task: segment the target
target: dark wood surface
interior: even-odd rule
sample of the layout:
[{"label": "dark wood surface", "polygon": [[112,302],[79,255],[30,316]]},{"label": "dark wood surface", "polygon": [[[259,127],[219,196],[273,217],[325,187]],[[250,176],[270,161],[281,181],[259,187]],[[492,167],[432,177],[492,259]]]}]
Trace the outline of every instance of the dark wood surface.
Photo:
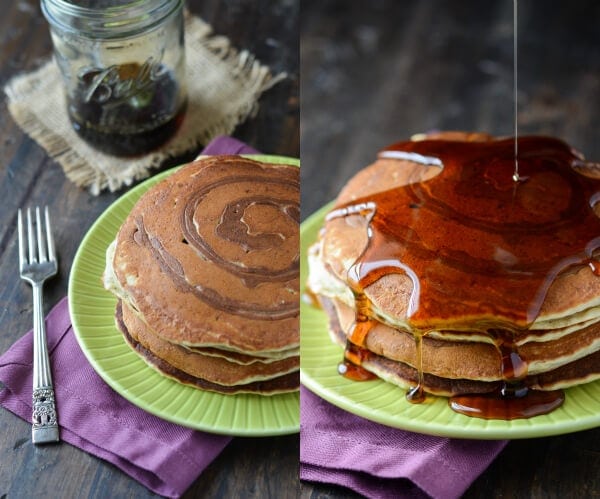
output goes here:
[{"label": "dark wood surface", "polygon": [[[48,204],[52,214],[60,262],[59,276],[47,283],[45,296],[46,311],[67,293],[68,276],[74,255],[83,236],[94,221],[123,191],[94,197],[67,181],[59,166],[13,122],[2,97],[0,107],[0,307],[0,353],[4,351],[32,325],[31,288],[19,280],[17,272],[16,213],[19,207]],[[276,73],[285,71],[289,77],[262,96],[258,115],[239,127],[234,135],[266,153],[299,156],[298,2],[282,0],[188,0],[187,5],[192,13],[200,15],[220,34],[227,35],[236,47],[248,49]],[[29,440],[30,425],[0,408],[0,498],[61,497],[117,497],[140,498],[153,496],[146,489],[111,465],[64,443],[54,446],[34,447]],[[297,497],[298,435],[277,438],[236,438],[190,488],[184,497]],[[51,55],[51,45],[46,22],[41,13],[38,0],[3,1],[0,19],[0,88],[15,74],[36,68]],[[176,165],[196,156],[197,149],[182,157],[171,160],[164,167]]]},{"label": "dark wood surface", "polygon": [[[372,162],[377,151],[398,140],[405,140],[413,134],[434,129],[474,130],[501,135],[513,135],[512,2],[508,0],[425,0],[372,0],[368,2],[336,0],[303,0],[301,19],[301,74],[302,116],[301,137],[302,213],[303,219],[331,199],[354,172]],[[600,3],[595,0],[520,0],[519,5],[519,126],[522,133],[550,134],[563,138],[593,160],[600,161]],[[535,497],[600,497],[600,428],[562,436],[512,441],[464,495],[469,498],[490,497],[524,498]],[[354,497],[344,489],[308,483],[301,484],[303,499]]]}]

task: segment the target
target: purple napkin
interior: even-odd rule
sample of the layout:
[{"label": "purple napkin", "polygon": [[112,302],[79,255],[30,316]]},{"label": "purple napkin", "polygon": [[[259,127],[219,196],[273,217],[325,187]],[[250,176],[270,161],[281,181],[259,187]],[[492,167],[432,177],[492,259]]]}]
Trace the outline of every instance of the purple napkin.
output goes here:
[{"label": "purple napkin", "polygon": [[200,154],[207,155],[229,154],[233,155],[238,154],[259,154],[259,152],[253,148],[238,140],[227,136],[221,136],[212,140],[204,149]]},{"label": "purple napkin", "polygon": [[[80,349],[72,330],[67,299],[63,298],[46,317],[47,334],[54,384],[61,439],[94,455],[110,462],[154,492],[167,497],[180,497],[232,438],[195,431],[166,421],[146,412],[131,404],[110,388],[95,372]],[[31,420],[33,333],[30,331],[0,357],[0,380],[5,386],[0,391],[0,404],[27,421]],[[218,137],[207,146],[203,154],[257,153],[254,149],[230,137]]]},{"label": "purple napkin", "polygon": [[424,498],[428,497],[448,499],[459,498],[495,458],[506,445],[506,441],[463,440],[429,436],[391,428],[356,416],[334,406],[302,387],[301,391],[300,466],[300,478],[304,480],[341,485],[372,499]]}]

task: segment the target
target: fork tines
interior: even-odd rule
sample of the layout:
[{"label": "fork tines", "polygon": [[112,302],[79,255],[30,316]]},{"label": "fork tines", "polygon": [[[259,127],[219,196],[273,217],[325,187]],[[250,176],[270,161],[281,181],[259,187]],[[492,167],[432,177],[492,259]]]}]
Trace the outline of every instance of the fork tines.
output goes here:
[{"label": "fork tines", "polygon": [[[39,205],[35,209],[35,233],[33,226],[34,225],[31,207],[27,209],[27,246],[25,240],[23,217],[21,208],[18,211],[18,228],[19,250],[19,262],[21,271],[26,264],[41,263],[55,260],[55,250],[50,221],[48,207],[44,206],[44,219],[42,223],[41,211]],[[36,244],[37,239],[37,256],[35,250]]]}]

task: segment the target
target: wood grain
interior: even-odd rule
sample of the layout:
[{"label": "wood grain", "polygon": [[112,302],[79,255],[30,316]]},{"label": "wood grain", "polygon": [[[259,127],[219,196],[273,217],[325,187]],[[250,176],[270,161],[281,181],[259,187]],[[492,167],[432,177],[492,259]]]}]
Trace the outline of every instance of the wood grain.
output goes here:
[{"label": "wood grain", "polygon": [[[0,264],[0,353],[4,351],[32,326],[31,289],[19,281],[17,272],[16,213],[19,207],[48,204],[52,215],[59,258],[59,275],[46,285],[45,303],[48,311],[66,292],[71,263],[83,235],[101,213],[125,191],[94,197],[67,181],[59,165],[49,159],[44,151],[15,125],[2,98],[0,112]],[[285,71],[287,78],[264,94],[257,114],[236,130],[234,135],[266,153],[299,157],[299,73],[298,2],[281,0],[187,0],[188,9],[211,23],[216,33],[228,36],[236,48],[248,50],[277,74]],[[51,497],[82,497],[99,498],[114,497],[145,498],[155,496],[116,468],[67,444],[36,448],[30,442],[30,425],[2,408],[0,414],[0,498]],[[189,490],[185,497],[297,497],[298,436],[262,439],[236,439]],[[36,68],[50,56],[52,48],[46,22],[41,12],[38,0],[21,0],[3,3],[0,19],[0,88],[14,75]],[[200,151],[196,150],[164,163],[162,169],[187,161]]]}]

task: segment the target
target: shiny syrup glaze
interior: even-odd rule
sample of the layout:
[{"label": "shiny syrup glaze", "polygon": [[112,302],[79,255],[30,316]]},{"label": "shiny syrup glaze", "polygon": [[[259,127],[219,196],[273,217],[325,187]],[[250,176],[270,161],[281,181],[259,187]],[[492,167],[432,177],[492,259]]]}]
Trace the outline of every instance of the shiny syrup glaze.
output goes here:
[{"label": "shiny syrup glaze", "polygon": [[344,359],[338,366],[338,373],[349,379],[356,381],[366,381],[376,379],[376,376],[361,366],[362,362],[369,357],[370,353],[368,350],[359,347],[349,341],[345,350]]},{"label": "shiny syrup glaze", "polygon": [[[454,397],[449,402],[454,410],[476,417],[509,419],[529,417],[551,411],[563,402],[563,392],[536,393],[520,384],[527,374],[527,361],[519,352],[515,338],[537,318],[548,289],[560,273],[576,266],[588,266],[597,274],[599,265],[592,255],[600,245],[600,221],[593,210],[594,200],[600,190],[600,181],[577,173],[586,163],[563,141],[547,137],[522,137],[518,139],[520,182],[514,182],[514,139],[479,142],[430,140],[396,143],[380,154],[384,157],[397,157],[440,167],[440,173],[432,179],[382,191],[337,207],[329,214],[328,219],[360,213],[368,220],[368,244],[347,275],[356,300],[357,318],[348,339],[347,352],[363,346],[369,330],[376,322],[363,290],[387,273],[407,274],[414,285],[406,319],[416,339],[418,383],[407,395],[410,402],[420,402],[424,399],[423,374],[420,364],[422,337],[434,329],[474,329],[487,331],[499,350],[499,371],[504,384],[497,394]],[[360,355],[345,355],[345,364],[360,366]]]},{"label": "shiny syrup glaze", "polygon": [[[373,316],[370,299],[362,292],[359,284],[355,282],[350,277],[351,288],[354,294],[355,304],[355,319],[348,333],[348,337],[343,360],[338,366],[338,372],[348,378],[357,381],[364,381],[377,378],[377,377],[362,367],[363,361],[369,357],[369,351],[364,347],[368,333],[377,323]],[[351,276],[354,268],[351,268],[348,275]]]}]

